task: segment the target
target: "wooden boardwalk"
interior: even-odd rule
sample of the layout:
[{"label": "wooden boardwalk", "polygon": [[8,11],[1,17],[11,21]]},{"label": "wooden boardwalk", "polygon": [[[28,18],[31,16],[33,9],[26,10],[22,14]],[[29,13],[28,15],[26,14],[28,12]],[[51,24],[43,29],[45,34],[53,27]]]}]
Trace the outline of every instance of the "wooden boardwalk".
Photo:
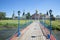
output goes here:
[{"label": "wooden boardwalk", "polygon": [[[20,37],[16,37],[17,33],[15,36],[12,36],[14,37],[9,40],[49,40],[51,39],[47,39],[46,36],[45,37],[42,29],[45,29],[41,27],[43,26],[37,21],[36,21],[34,22],[28,26],[27,25],[27,29],[26,27],[25,29],[21,31],[21,36]],[[49,33],[49,32],[48,31],[48,33]],[[45,32],[45,34],[46,34],[46,33]]]},{"label": "wooden boardwalk", "polygon": [[19,40],[46,40],[46,38],[47,37],[43,36],[43,34],[40,27],[38,22],[33,22],[35,23],[31,23],[33,24],[29,26],[31,27],[24,33],[22,37],[19,37]]}]

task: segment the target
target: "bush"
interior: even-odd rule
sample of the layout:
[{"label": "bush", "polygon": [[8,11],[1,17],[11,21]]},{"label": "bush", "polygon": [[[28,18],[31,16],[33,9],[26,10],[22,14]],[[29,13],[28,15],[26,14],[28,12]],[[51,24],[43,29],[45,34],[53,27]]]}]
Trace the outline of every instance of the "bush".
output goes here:
[{"label": "bush", "polygon": [[55,21],[55,18],[53,17],[50,19],[53,21]]}]

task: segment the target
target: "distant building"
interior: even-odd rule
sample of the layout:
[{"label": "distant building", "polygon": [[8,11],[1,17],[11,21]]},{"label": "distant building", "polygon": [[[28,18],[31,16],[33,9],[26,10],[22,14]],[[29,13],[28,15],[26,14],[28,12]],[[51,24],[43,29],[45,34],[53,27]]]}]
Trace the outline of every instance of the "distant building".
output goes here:
[{"label": "distant building", "polygon": [[31,19],[43,19],[43,17],[46,19],[50,18],[49,15],[40,13],[38,15],[38,11],[36,9],[36,13],[31,16]]},{"label": "distant building", "polygon": [[37,14],[33,14],[31,17],[31,19],[43,19],[44,16],[45,19],[49,19],[50,18],[49,15],[43,14],[44,15]]},{"label": "distant building", "polygon": [[47,19],[51,18],[50,17],[49,15],[45,14],[44,13],[44,17]]},{"label": "distant building", "polygon": [[31,19],[40,19],[42,17],[40,15],[35,13],[35,15],[34,13],[31,17]]},{"label": "distant building", "polygon": [[[38,13],[37,9],[36,12],[32,15],[31,15],[30,19],[37,19],[35,20],[39,19],[43,19],[44,16],[45,19],[49,19],[50,17],[50,16],[46,14]],[[19,18],[21,19],[26,19],[27,14],[23,14],[25,15],[21,15],[23,16]],[[18,16],[15,16],[13,11],[13,15],[12,18],[14,19],[18,19]]]}]

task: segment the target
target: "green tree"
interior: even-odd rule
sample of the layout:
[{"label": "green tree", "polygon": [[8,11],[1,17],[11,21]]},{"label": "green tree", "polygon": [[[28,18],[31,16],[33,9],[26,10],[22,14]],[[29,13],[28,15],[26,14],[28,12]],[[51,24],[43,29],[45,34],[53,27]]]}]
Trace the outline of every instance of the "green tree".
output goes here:
[{"label": "green tree", "polygon": [[53,20],[54,22],[55,18],[54,15],[51,15],[51,20]]},{"label": "green tree", "polygon": [[6,15],[6,13],[4,12],[0,12],[0,20],[3,19],[5,19]]},{"label": "green tree", "polygon": [[26,19],[30,19],[30,13],[29,11],[26,15]]},{"label": "green tree", "polygon": [[45,14],[49,15],[48,12]]},{"label": "green tree", "polygon": [[25,11],[24,10],[22,16],[26,15],[25,14]]}]

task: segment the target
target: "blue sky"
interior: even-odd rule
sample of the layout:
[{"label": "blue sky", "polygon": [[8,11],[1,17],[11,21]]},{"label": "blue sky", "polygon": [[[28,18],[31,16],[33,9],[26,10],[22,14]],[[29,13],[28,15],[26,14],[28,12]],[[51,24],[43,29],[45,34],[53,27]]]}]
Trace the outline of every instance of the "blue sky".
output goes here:
[{"label": "blue sky", "polygon": [[36,9],[37,9],[39,13],[40,13],[40,12],[44,14],[50,9],[54,10],[53,11],[54,17],[56,15],[60,15],[60,0],[0,0],[0,11],[6,12],[6,16],[9,17],[11,17],[13,13],[13,9],[15,11],[15,15],[17,15],[17,11],[20,10],[21,12],[21,16],[23,11],[25,10],[26,13],[29,12],[32,14],[30,15],[34,14]]}]

